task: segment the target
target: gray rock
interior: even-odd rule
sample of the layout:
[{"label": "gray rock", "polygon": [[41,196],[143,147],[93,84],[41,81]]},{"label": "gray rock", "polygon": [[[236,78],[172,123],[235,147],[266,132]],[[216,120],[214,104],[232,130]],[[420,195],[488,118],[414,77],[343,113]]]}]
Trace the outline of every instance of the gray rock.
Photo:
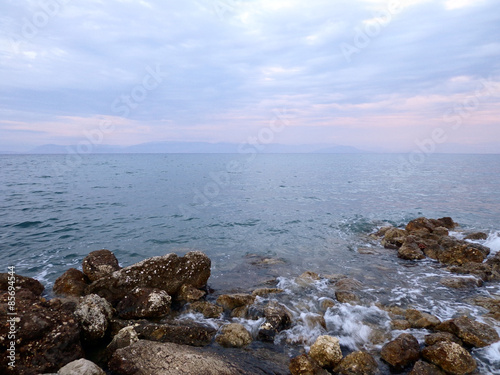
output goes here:
[{"label": "gray rock", "polygon": [[132,325],[127,327],[122,328],[113,338],[110,344],[107,346],[106,351],[109,357],[117,350],[131,345],[139,340],[137,333]]},{"label": "gray rock", "polygon": [[88,360],[82,358],[69,363],[63,367],[58,371],[58,375],[106,375],[106,373],[98,366],[92,362]]},{"label": "gray rock", "polygon": [[81,326],[84,336],[87,341],[92,341],[100,339],[104,337],[108,328],[109,322],[113,314],[113,309],[109,302],[95,294],[91,294],[81,298],[79,303],[74,313]]},{"label": "gray rock", "polygon": [[252,337],[250,333],[243,325],[236,323],[231,323],[222,327],[220,333],[216,339],[217,343],[224,347],[233,347],[237,348],[246,346],[252,342]]}]

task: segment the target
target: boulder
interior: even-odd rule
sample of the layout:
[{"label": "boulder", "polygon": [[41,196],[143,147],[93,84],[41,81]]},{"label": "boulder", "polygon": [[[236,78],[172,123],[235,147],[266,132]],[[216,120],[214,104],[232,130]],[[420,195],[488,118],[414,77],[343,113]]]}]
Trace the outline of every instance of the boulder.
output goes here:
[{"label": "boulder", "polygon": [[463,344],[461,340],[456,336],[455,335],[448,332],[437,332],[425,336],[425,343],[427,346],[431,346],[439,342],[443,341],[447,341],[457,343],[457,344],[462,346]]},{"label": "boulder", "polygon": [[[7,312],[8,292],[0,293],[0,338],[7,338],[11,327],[16,331],[16,366],[14,370],[8,368],[9,361],[7,356],[10,340],[0,339],[0,374],[19,374],[32,375],[53,372],[70,362],[84,356],[80,340],[80,329],[73,313],[76,303],[56,299],[47,302],[27,289],[21,289],[16,292],[16,308],[17,316],[8,316]],[[42,288],[38,287],[38,282],[33,282],[28,281],[25,286],[32,284],[36,293],[41,292]]]},{"label": "boulder", "polygon": [[203,314],[205,318],[212,318],[216,319],[220,317],[223,312],[223,307],[214,304],[207,301],[197,301],[190,304],[189,308],[191,311]]},{"label": "boulder", "polygon": [[421,217],[416,219],[412,220],[406,225],[405,230],[410,233],[412,232],[419,231],[426,231],[430,233],[433,232],[434,228],[436,228],[437,224],[436,222],[432,222],[428,219],[424,217]]},{"label": "boulder", "polygon": [[500,281],[500,267],[497,271],[488,261],[485,263],[468,263],[458,266],[451,266],[447,268],[450,272],[458,274],[468,274],[476,276],[484,281]]},{"label": "boulder", "polygon": [[126,319],[137,318],[159,318],[165,316],[170,312],[171,298],[164,290],[148,288],[137,287],[122,299],[116,306],[116,310],[120,318]]},{"label": "boulder", "polygon": [[417,241],[417,237],[409,235],[406,239],[402,246],[398,250],[398,257],[402,259],[409,260],[418,260],[425,259],[425,256]]},{"label": "boulder", "polygon": [[381,354],[381,358],[395,369],[400,370],[416,361],[420,358],[420,348],[417,339],[411,334],[403,333],[394,340],[387,343],[382,347]]},{"label": "boulder", "polygon": [[121,268],[116,257],[111,251],[104,249],[90,252],[83,260],[82,263],[82,267],[83,273],[87,276],[89,280],[93,282],[118,270]]},{"label": "boulder", "polygon": [[252,295],[246,294],[225,294],[227,295],[222,295],[218,297],[216,303],[221,306],[226,310],[232,310],[236,308],[250,305],[254,302],[256,297]]},{"label": "boulder", "polygon": [[106,375],[106,373],[98,366],[92,362],[88,360],[82,358],[69,363],[63,367],[58,371],[58,375]]},{"label": "boulder", "polygon": [[473,303],[486,309],[489,310],[489,314],[487,314],[495,319],[500,321],[500,298],[478,297],[477,297],[473,299]]},{"label": "boulder", "polygon": [[318,363],[309,356],[304,354],[298,356],[291,359],[289,367],[290,373],[293,375],[316,375],[320,374],[322,370]]},{"label": "boulder", "polygon": [[65,296],[72,296],[79,297],[84,295],[87,287],[87,280],[85,275],[80,271],[74,268],[70,268],[64,273],[59,277],[56,280],[54,284],[53,290],[55,294]]},{"label": "boulder", "polygon": [[308,286],[312,284],[316,281],[320,280],[320,276],[316,273],[311,271],[306,271],[299,276],[295,279],[296,283],[302,286]]},{"label": "boulder", "polygon": [[488,236],[486,233],[482,232],[473,232],[475,233],[470,233],[465,236],[464,239],[467,240],[485,240],[489,237]]},{"label": "boulder", "polygon": [[205,254],[196,251],[187,253],[184,257],[179,257],[175,254],[171,254],[150,258],[125,268],[116,271],[93,282],[87,289],[88,294],[97,294],[115,304],[137,287],[152,288],[163,290],[172,297],[176,297],[180,289],[184,285],[189,285],[195,288],[200,288],[205,287],[210,274],[211,261]]},{"label": "boulder", "polygon": [[435,227],[432,233],[435,235],[440,236],[448,236],[449,234],[449,229],[443,226],[437,226],[439,227]]},{"label": "boulder", "polygon": [[386,248],[393,249],[397,249],[402,246],[408,234],[406,231],[398,228],[390,228],[385,232],[384,237],[381,242],[382,245]]},{"label": "boulder", "polygon": [[391,328],[394,330],[406,330],[411,328],[411,324],[407,320],[401,319],[396,319],[391,321]]},{"label": "boulder", "polygon": [[378,365],[376,361],[373,356],[366,352],[361,351],[357,351],[351,353],[345,357],[335,369],[335,373],[343,375],[373,375],[378,373]]},{"label": "boulder", "polygon": [[249,331],[242,325],[238,323],[231,323],[222,327],[219,335],[217,336],[216,341],[218,344],[224,347],[231,347],[238,348],[246,346],[252,342],[252,337]]},{"label": "boulder", "polygon": [[468,263],[482,263],[486,258],[489,253],[489,249],[481,245],[453,239],[451,237],[447,237],[440,242],[443,249],[438,255],[439,262],[452,265],[462,265]]},{"label": "boulder", "polygon": [[315,360],[321,367],[325,368],[329,368],[333,369],[342,359],[343,357],[338,338],[327,335],[322,335],[324,336],[319,336],[311,347],[309,352],[309,356]]},{"label": "boulder", "polygon": [[286,375],[289,370],[266,360],[244,352],[240,349],[224,348],[222,352],[209,348],[197,348],[171,343],[163,343],[140,340],[130,346],[117,350],[113,355],[109,363],[110,370],[116,375],[157,375],[161,374],[180,375]]},{"label": "boulder", "polygon": [[[44,287],[38,280],[32,278],[19,275],[15,273],[15,287],[17,291],[24,289],[31,291],[34,295],[39,296],[43,293]],[[9,278],[12,276],[8,273],[0,273],[0,291],[8,291],[9,283]]]},{"label": "boulder", "polygon": [[74,314],[81,327],[86,341],[93,341],[101,339],[105,336],[109,325],[109,322],[113,315],[113,309],[110,303],[106,300],[94,294],[92,294],[80,298],[80,300]]},{"label": "boulder", "polygon": [[430,363],[420,360],[415,363],[414,368],[410,371],[409,375],[446,375],[440,368]]},{"label": "boulder", "polygon": [[190,285],[182,285],[178,294],[177,299],[180,301],[190,302],[194,302],[200,300],[205,294],[205,292]]},{"label": "boulder", "polygon": [[440,279],[440,283],[445,286],[450,288],[457,289],[469,289],[482,286],[484,282],[479,278],[472,276],[469,277],[444,277]]},{"label": "boulder", "polygon": [[108,357],[110,357],[117,350],[131,345],[139,340],[138,335],[133,326],[128,326],[121,329],[113,338],[111,342],[107,347],[106,350]]},{"label": "boulder", "polygon": [[476,369],[477,365],[476,362],[469,352],[459,345],[455,343],[447,341],[441,341],[429,347],[424,348],[422,351],[422,356],[428,361],[438,366],[447,373],[458,375],[463,375],[472,373]]},{"label": "boulder", "polygon": [[335,296],[338,302],[343,303],[356,304],[360,303],[360,298],[354,293],[349,291],[345,291],[339,290],[335,292]]},{"label": "boulder", "polygon": [[419,329],[422,328],[432,328],[441,323],[441,321],[436,317],[428,313],[422,312],[415,309],[407,309],[405,315],[406,320],[410,323],[411,327]]},{"label": "boulder", "polygon": [[292,322],[292,318],[286,307],[282,305],[275,301],[270,301],[264,309],[264,316],[266,320],[259,328],[258,335],[258,339],[265,341],[273,341],[276,334],[282,330],[290,328]]},{"label": "boulder", "polygon": [[465,345],[476,347],[485,347],[500,340],[500,338],[496,330],[486,324],[471,320],[471,319],[465,316],[449,320],[448,320],[435,327],[436,330],[452,333],[462,340]]}]

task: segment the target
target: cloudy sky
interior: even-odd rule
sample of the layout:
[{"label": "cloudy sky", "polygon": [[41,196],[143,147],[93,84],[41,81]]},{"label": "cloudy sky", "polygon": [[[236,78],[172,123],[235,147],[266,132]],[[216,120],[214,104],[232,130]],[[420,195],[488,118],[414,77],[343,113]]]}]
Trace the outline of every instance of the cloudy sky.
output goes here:
[{"label": "cloudy sky", "polygon": [[259,141],[287,144],[337,144],[353,146],[366,150],[404,152],[427,147],[442,150],[498,152],[500,147],[500,2],[495,0],[86,0],[2,0],[0,4],[0,150],[24,151],[43,144],[69,145],[88,139],[97,144],[128,145],[154,141],[246,142],[250,137]]}]

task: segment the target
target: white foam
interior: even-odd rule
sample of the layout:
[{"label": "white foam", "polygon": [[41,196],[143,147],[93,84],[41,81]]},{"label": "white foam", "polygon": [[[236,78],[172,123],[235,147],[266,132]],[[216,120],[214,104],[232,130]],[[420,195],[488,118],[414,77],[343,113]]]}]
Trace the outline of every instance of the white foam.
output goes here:
[{"label": "white foam", "polygon": [[490,375],[499,374],[500,364],[500,341],[481,349],[474,350],[475,355],[482,359],[482,361],[478,363],[480,367],[481,374],[485,374]]},{"label": "white foam", "polygon": [[489,247],[491,251],[492,255],[500,251],[500,232],[497,231],[489,235],[488,237],[483,244],[485,246]]}]

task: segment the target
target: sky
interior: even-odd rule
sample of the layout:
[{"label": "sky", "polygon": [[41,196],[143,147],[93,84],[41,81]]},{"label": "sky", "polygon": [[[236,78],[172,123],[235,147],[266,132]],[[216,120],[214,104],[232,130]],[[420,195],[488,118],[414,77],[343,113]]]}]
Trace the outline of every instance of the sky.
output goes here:
[{"label": "sky", "polygon": [[3,0],[0,4],[0,151],[26,151],[43,144],[73,145],[78,143],[128,145],[159,141],[257,143],[348,145],[367,151],[387,152],[436,151],[500,153],[500,2],[495,0],[261,0]]}]

